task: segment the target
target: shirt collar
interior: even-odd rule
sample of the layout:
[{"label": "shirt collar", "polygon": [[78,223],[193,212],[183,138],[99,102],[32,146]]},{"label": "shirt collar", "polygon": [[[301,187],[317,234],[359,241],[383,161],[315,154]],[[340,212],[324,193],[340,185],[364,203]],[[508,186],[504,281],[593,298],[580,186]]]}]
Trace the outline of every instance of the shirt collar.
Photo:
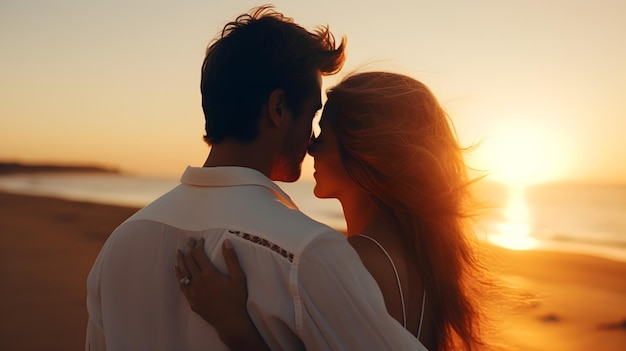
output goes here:
[{"label": "shirt collar", "polygon": [[194,167],[188,166],[181,178],[181,183],[195,186],[212,187],[243,186],[241,185],[255,185],[264,187],[272,191],[279,200],[288,207],[294,209],[299,209],[293,201],[281,188],[260,172],[254,169],[243,167],[232,166],[210,167]]}]

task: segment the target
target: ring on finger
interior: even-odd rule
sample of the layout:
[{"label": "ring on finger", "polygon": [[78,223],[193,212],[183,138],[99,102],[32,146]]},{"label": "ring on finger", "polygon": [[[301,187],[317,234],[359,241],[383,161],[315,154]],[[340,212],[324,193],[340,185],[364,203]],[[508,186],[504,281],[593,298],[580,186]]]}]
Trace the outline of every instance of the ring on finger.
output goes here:
[{"label": "ring on finger", "polygon": [[180,281],[180,283],[186,286],[188,286],[191,282],[191,277],[187,276],[183,278]]}]

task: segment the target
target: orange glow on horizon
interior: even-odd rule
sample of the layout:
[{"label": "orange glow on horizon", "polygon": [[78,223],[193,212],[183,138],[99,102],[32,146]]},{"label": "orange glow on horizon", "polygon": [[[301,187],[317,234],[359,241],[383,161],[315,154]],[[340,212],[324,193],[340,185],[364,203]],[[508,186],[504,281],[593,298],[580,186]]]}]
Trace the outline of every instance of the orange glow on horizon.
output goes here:
[{"label": "orange glow on horizon", "polygon": [[566,173],[566,155],[561,151],[561,145],[556,133],[550,133],[532,120],[528,118],[513,118],[507,119],[507,123],[495,128],[495,132],[481,144],[477,151],[485,165],[485,169],[493,180],[512,186],[524,186],[549,181],[558,178]]},{"label": "orange glow on horizon", "polygon": [[[464,146],[478,144],[467,165],[496,182],[521,185],[553,181],[609,183],[626,184],[626,146],[622,131],[626,130],[626,80],[618,78],[626,75],[626,49],[618,44],[626,27],[623,2],[604,2],[601,6],[587,1],[569,2],[566,10],[559,2],[493,2],[487,11],[471,3],[458,0],[452,14],[448,3],[401,2],[382,7],[377,2],[306,2],[278,1],[275,8],[309,29],[327,23],[337,39],[344,35],[349,39],[347,60],[340,74],[324,78],[323,90],[338,83],[344,76],[356,71],[381,70],[407,74],[427,84],[448,113]],[[125,2],[104,3],[59,1],[36,7],[27,1],[7,0],[2,3],[0,39],[4,43],[0,63],[0,162],[96,164],[139,175],[179,177],[186,165],[202,165],[208,150],[202,141],[204,124],[199,87],[200,69],[207,45],[229,20],[259,4],[250,0],[220,3],[192,0],[183,6],[175,2],[159,2],[153,6],[131,6]],[[303,166],[302,179],[312,179],[312,162],[308,156]],[[415,38],[414,45],[407,45],[406,37]],[[363,15],[353,16],[355,7]],[[375,24],[362,18],[376,18]],[[520,25],[522,19],[533,26]]]}]

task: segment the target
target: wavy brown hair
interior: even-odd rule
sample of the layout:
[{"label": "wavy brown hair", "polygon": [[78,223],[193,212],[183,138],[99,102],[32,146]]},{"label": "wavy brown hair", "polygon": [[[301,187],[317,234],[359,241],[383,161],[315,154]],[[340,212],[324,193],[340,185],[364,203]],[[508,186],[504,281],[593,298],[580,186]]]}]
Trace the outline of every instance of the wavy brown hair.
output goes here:
[{"label": "wavy brown hair", "polygon": [[291,19],[276,11],[269,4],[254,9],[226,24],[218,37],[208,46],[202,68],[201,91],[206,124],[205,140],[210,144],[216,144],[227,138],[245,142],[256,139],[258,122],[262,108],[271,92],[276,89],[284,89],[286,102],[294,111],[294,115],[299,115],[304,100],[317,89],[318,71],[323,75],[336,74],[342,67],[345,60],[345,37],[338,46],[328,26],[321,26],[310,32],[298,25]]},{"label": "wavy brown hair", "polygon": [[434,308],[432,321],[435,343],[439,350],[474,350],[485,344],[480,325],[485,321],[480,298],[491,282],[475,256],[473,234],[469,221],[472,216],[473,204],[463,153],[466,149],[460,148],[448,117],[430,90],[421,82],[404,75],[382,72],[368,72],[350,76],[328,92],[327,107],[330,126],[336,133],[342,161],[348,174],[393,220],[411,254]]}]

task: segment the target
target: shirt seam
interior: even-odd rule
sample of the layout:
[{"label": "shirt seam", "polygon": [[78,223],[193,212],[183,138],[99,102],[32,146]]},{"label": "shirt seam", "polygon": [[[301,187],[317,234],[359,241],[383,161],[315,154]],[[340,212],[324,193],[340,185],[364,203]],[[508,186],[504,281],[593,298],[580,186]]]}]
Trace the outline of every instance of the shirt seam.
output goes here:
[{"label": "shirt seam", "polygon": [[[309,248],[313,242],[317,241],[325,232],[320,232],[309,240],[301,250],[298,250],[298,254],[294,256],[294,258],[291,264],[289,277],[290,283],[290,289],[293,301],[294,311],[294,323],[296,335],[302,340],[304,339],[303,322],[303,307],[299,284],[299,267],[301,259]],[[329,232],[335,231],[331,229]]]},{"label": "shirt seam", "polygon": [[296,255],[293,260],[290,269],[290,288],[293,302],[294,314],[294,325],[296,334],[302,339],[302,328],[303,323],[302,308],[302,304],[301,297],[299,289],[299,281],[298,276],[299,266],[301,255]]}]

